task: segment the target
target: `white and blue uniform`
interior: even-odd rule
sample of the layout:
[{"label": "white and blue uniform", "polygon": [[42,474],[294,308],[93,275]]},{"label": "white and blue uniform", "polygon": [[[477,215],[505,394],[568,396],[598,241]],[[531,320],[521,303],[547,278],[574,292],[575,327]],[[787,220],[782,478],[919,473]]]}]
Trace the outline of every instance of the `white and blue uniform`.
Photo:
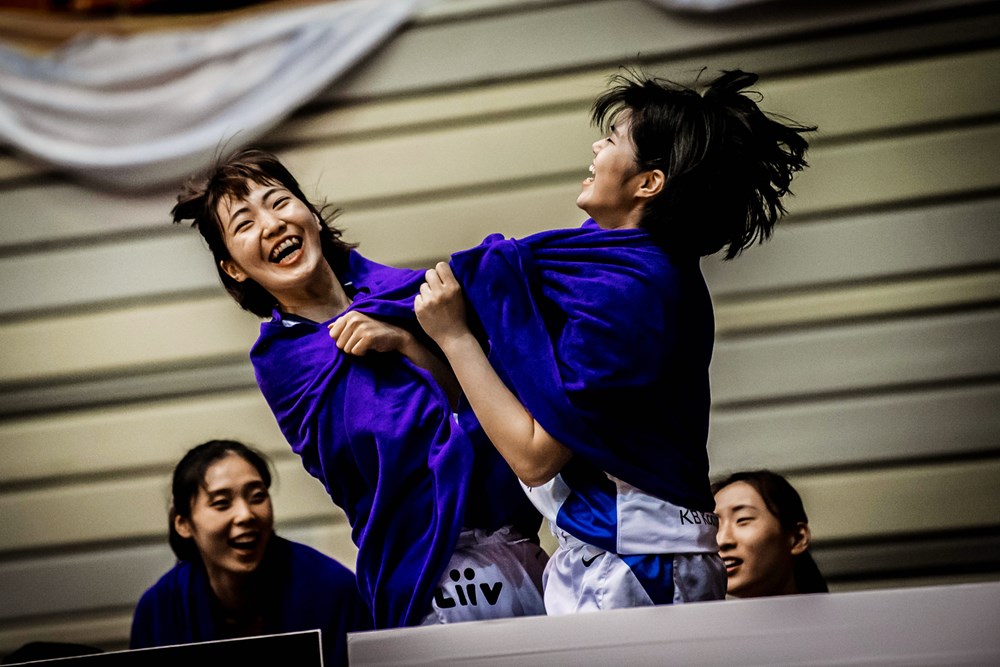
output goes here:
[{"label": "white and blue uniform", "polygon": [[559,545],[546,567],[543,582],[546,612],[553,615],[610,609],[722,599],[725,595],[726,583],[724,566],[717,554],[716,535],[719,518],[713,513],[679,507],[608,476],[615,488],[613,497],[606,488],[576,492],[568,486],[561,474],[539,487],[524,487],[528,496],[547,520]]}]

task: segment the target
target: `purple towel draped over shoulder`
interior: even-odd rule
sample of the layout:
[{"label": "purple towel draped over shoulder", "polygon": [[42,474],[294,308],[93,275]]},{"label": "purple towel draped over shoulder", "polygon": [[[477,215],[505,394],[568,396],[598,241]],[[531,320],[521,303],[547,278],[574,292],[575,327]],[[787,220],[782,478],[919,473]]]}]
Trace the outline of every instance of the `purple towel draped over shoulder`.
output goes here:
[{"label": "purple towel draped over shoulder", "polygon": [[665,252],[642,230],[602,230],[590,219],[582,227],[544,232],[518,240],[492,235],[479,246],[453,255],[451,265],[490,343],[490,361],[535,418],[552,436],[573,450],[575,461],[612,475],[644,491],[686,507],[708,510],[713,506],[708,487],[707,432],[710,401],[708,371],[714,336],[714,320],[710,298],[697,258],[678,259]]},{"label": "purple towel draped over shoulder", "polygon": [[[474,443],[476,422],[466,431],[457,424],[447,397],[429,374],[397,353],[352,356],[341,353],[329,336],[328,323],[298,322],[289,327],[277,311],[271,321],[263,323],[251,356],[260,388],[281,430],[309,473],[324,484],[334,502],[346,512],[358,550],[356,571],[361,594],[371,608],[376,628],[398,627],[419,622],[430,609],[431,596],[453,552],[460,530],[473,527],[492,529],[516,520],[526,504],[513,476],[488,443]],[[412,302],[423,280],[423,272],[382,266],[352,251],[347,272],[337,278],[358,291],[351,309],[405,326],[416,328]],[[490,494],[487,501],[479,502],[479,494]]]},{"label": "purple towel draped over shoulder", "polygon": [[[352,537],[359,550],[356,570],[362,595],[370,605],[377,627],[394,627],[414,622],[429,611],[427,603],[454,548],[461,523],[473,453],[462,431],[457,429],[446,397],[427,372],[398,355],[372,354],[357,358],[341,353],[330,338],[326,323],[301,322],[288,327],[277,312],[271,322],[262,323],[260,336],[251,353],[258,383],[282,431],[310,474],[323,482],[334,502],[344,509],[352,526]],[[406,298],[411,301],[423,277],[419,272],[383,267],[352,252],[348,275],[337,277],[365,290],[357,294],[353,309],[375,316],[398,317],[406,315]]]}]

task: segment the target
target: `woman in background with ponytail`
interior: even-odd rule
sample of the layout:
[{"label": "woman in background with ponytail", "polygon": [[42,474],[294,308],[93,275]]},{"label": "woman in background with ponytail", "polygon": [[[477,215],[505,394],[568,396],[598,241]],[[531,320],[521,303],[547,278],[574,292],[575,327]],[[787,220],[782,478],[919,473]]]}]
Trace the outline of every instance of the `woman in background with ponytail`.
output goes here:
[{"label": "woman in background with ponytail", "polygon": [[519,240],[494,236],[428,271],[414,306],[419,322],[444,352],[482,426],[549,523],[560,545],[545,569],[544,594],[547,614],[719,599],[726,594],[726,574],[716,546],[717,524],[708,473],[709,366],[715,337],[712,302],[700,269],[700,258],[724,250],[728,260],[770,235],[781,214],[793,174],[806,166],[804,133],[813,129],[767,117],[744,90],[758,81],[755,74],[727,71],[699,91],[666,81],[632,74],[619,75],[593,105],[592,119],[607,134],[592,145],[594,157],[576,204],[591,217],[579,228],[544,232]]}]

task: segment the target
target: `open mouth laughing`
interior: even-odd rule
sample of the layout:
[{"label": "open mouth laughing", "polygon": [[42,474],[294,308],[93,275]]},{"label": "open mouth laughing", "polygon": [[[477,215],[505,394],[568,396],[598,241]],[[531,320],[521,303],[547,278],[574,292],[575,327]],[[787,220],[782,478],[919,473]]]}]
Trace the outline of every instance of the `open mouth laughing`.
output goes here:
[{"label": "open mouth laughing", "polygon": [[261,541],[261,534],[258,532],[245,533],[229,539],[227,542],[232,549],[243,552],[252,552],[257,548]]},{"label": "open mouth laughing", "polygon": [[269,257],[269,261],[276,264],[281,264],[302,248],[302,238],[294,236],[283,240],[274,247],[271,252]]}]

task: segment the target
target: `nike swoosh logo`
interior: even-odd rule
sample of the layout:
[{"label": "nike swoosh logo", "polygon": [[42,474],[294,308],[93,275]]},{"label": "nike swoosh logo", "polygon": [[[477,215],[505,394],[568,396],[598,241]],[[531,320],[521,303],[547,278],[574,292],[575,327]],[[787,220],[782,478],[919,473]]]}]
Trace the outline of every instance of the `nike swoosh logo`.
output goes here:
[{"label": "nike swoosh logo", "polygon": [[581,560],[585,568],[589,568],[597,558],[606,552],[601,552],[588,559],[584,556]]}]

